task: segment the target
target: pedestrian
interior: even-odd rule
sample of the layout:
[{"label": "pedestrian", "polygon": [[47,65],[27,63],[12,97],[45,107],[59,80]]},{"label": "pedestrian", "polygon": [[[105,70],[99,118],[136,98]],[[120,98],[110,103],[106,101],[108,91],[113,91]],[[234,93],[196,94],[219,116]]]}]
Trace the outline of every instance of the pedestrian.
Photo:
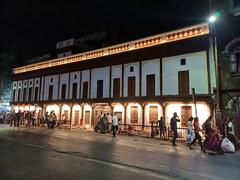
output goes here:
[{"label": "pedestrian", "polygon": [[21,114],[20,109],[16,114],[16,122],[15,126],[19,127],[20,120],[21,118]]},{"label": "pedestrian", "polygon": [[222,137],[227,137],[227,133],[228,119],[227,117],[224,117],[221,124],[220,133],[224,136]]},{"label": "pedestrian", "polygon": [[188,127],[187,132],[187,145],[189,146],[192,141],[193,141],[193,137],[194,135],[192,121],[193,121],[193,117],[190,117],[188,120],[188,125],[187,129]]},{"label": "pedestrian", "polygon": [[35,112],[34,110],[31,114],[32,126],[35,126],[36,120],[35,116]]},{"label": "pedestrian", "polygon": [[170,121],[170,125],[173,133],[172,145],[175,146],[177,146],[176,141],[177,136],[178,138],[177,126],[177,122],[180,122],[180,120],[176,112],[175,113],[174,111],[173,116]]},{"label": "pedestrian", "polygon": [[191,150],[192,146],[191,148],[192,144],[194,144],[196,141],[197,139],[201,148],[201,151],[205,152],[204,148],[203,147],[202,140],[201,140],[202,138],[200,134],[200,132],[203,130],[201,130],[198,117],[196,117],[194,118],[194,122],[193,124],[195,137],[191,143],[190,143],[189,147]]},{"label": "pedestrian", "polygon": [[30,129],[31,123],[31,112],[29,111],[27,111],[25,117],[27,121],[26,126],[27,127],[29,127]]},{"label": "pedestrian", "polygon": [[159,126],[159,130],[160,132],[159,133],[161,139],[162,135],[165,140],[165,124],[162,116],[158,122]]},{"label": "pedestrian", "polygon": [[22,110],[20,120],[20,124],[23,125],[25,124],[24,119],[25,121],[25,113],[27,112],[23,111]]},{"label": "pedestrian", "polygon": [[10,126],[11,128],[14,124],[14,128],[16,125],[16,114],[14,109],[12,113],[10,113]]},{"label": "pedestrian", "polygon": [[112,119],[112,115],[111,117],[110,113],[107,113],[107,130],[109,133],[111,129]]},{"label": "pedestrian", "polygon": [[39,111],[37,114],[37,126],[40,126],[41,122],[41,120],[42,114],[40,110]]},{"label": "pedestrian", "polygon": [[57,121],[57,117],[54,111],[53,114],[53,123],[52,127],[53,129],[56,125]]},{"label": "pedestrian", "polygon": [[3,123],[3,113],[1,111],[0,116],[0,123]]},{"label": "pedestrian", "polygon": [[45,122],[47,125],[49,129],[50,127],[49,124],[50,126],[48,118],[49,116],[48,111],[46,111],[44,116],[45,118]]},{"label": "pedestrian", "polygon": [[236,151],[237,149],[237,142],[234,130],[233,119],[231,118],[229,118],[227,125],[227,136],[230,141],[234,144],[235,148]]},{"label": "pedestrian", "polygon": [[113,137],[116,137],[116,133],[118,130],[118,122],[116,114],[116,112],[115,112],[112,118],[112,125]]},{"label": "pedestrian", "polygon": [[224,153],[221,148],[221,144],[222,140],[220,132],[217,128],[214,127],[214,124],[212,116],[209,116],[207,120],[204,122],[202,126],[205,130],[206,138],[204,144],[204,150],[207,150],[208,152],[215,153],[223,154]]},{"label": "pedestrian", "polygon": [[48,128],[53,128],[53,111],[51,111],[48,117]]},{"label": "pedestrian", "polygon": [[121,119],[119,117],[118,122],[118,134],[121,134]]}]

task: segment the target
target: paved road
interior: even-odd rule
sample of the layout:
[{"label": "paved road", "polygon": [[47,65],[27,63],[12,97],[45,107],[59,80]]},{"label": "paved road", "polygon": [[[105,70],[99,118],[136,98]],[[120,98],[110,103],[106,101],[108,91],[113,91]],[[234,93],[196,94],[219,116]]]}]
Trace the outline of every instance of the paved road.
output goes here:
[{"label": "paved road", "polygon": [[0,126],[0,179],[6,180],[13,179],[32,179],[47,179],[51,180],[58,179],[117,179],[145,179],[196,179],[239,179],[240,175],[240,153],[220,155],[215,155],[203,154],[196,146],[194,150],[189,150],[182,142],[176,147],[172,147],[169,142],[152,139],[136,137],[120,136],[113,138],[109,135],[104,135],[76,130],[71,131],[67,130],[50,130],[42,128],[11,128]]}]

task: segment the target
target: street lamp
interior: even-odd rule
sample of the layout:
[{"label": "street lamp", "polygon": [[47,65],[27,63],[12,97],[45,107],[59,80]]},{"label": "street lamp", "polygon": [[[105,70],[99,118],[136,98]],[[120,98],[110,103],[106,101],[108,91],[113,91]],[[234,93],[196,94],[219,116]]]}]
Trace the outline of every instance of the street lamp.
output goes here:
[{"label": "street lamp", "polygon": [[211,15],[209,18],[209,22],[212,23],[214,23],[216,20],[216,16],[215,15]]},{"label": "street lamp", "polygon": [[211,43],[213,51],[213,56],[215,69],[216,83],[216,119],[218,122],[221,118],[220,98],[220,83],[219,68],[219,64],[217,48],[217,44],[216,29],[215,24],[217,20],[220,15],[221,14],[216,13],[215,14],[210,16],[208,19],[210,29],[210,33]]}]

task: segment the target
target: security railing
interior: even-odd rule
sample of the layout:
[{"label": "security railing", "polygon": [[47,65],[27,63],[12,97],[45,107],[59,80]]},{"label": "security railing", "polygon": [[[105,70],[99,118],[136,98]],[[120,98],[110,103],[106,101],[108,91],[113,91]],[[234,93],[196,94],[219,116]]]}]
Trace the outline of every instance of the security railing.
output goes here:
[{"label": "security railing", "polygon": [[[162,133],[160,137],[160,130],[158,125],[146,125],[128,124],[120,124],[119,127],[120,127],[118,133],[121,134],[125,134],[131,136],[135,135],[137,136],[141,136],[151,138],[159,138],[167,140],[169,140],[173,138],[173,133],[171,128],[169,127],[165,127],[163,132],[164,132],[164,134]],[[179,127],[177,128],[178,136],[177,140],[184,141],[186,141],[187,131],[188,130],[187,127]]]}]

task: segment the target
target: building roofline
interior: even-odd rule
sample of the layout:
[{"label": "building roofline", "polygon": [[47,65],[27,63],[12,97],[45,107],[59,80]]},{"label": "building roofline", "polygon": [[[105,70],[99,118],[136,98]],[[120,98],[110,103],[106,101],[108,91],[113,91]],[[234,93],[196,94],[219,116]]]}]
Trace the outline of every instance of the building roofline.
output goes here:
[{"label": "building roofline", "polygon": [[93,59],[106,56],[122,53],[139,49],[155,46],[180,40],[187,39],[204,35],[209,34],[209,28],[207,23],[202,23],[204,24],[200,24],[187,27],[167,32],[154,35],[139,39],[119,44],[107,47],[81,53],[61,58],[54,59],[42,62],[32,64],[20,67],[14,68],[12,72],[13,74],[17,74],[47,68],[61,65],[66,64]]}]

